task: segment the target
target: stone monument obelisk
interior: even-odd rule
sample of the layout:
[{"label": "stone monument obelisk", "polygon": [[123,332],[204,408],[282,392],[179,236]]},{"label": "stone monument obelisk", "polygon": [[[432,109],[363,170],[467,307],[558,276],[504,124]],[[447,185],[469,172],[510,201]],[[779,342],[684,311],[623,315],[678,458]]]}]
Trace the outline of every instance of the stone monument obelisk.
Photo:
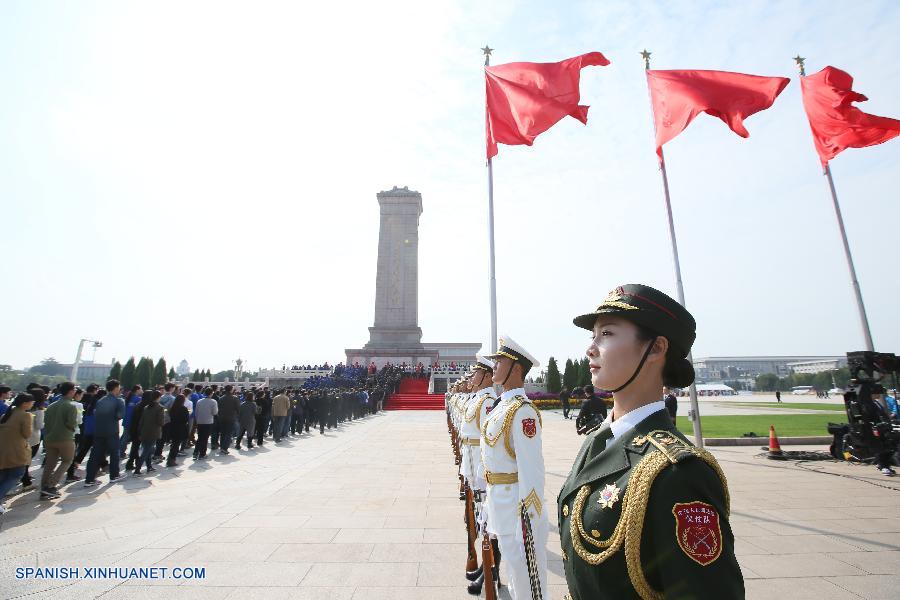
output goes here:
[{"label": "stone monument obelisk", "polygon": [[403,349],[413,351],[421,349],[422,332],[418,324],[418,233],[419,217],[422,212],[422,199],[420,193],[395,186],[391,191],[378,192],[377,197],[380,208],[380,224],[377,267],[374,327],[369,327],[370,339],[364,348],[368,350],[379,348]]},{"label": "stone monument obelisk", "polygon": [[[426,369],[437,363],[443,362],[465,368],[473,362],[482,344],[474,343],[422,343],[422,331],[418,323],[418,234],[419,218],[423,211],[421,194],[406,187],[395,188],[377,193],[380,217],[374,325],[369,328],[369,341],[360,349],[345,349],[347,364],[367,365],[373,361],[379,369],[386,364],[414,366],[421,362]],[[445,389],[446,381],[442,381],[441,392]]]}]

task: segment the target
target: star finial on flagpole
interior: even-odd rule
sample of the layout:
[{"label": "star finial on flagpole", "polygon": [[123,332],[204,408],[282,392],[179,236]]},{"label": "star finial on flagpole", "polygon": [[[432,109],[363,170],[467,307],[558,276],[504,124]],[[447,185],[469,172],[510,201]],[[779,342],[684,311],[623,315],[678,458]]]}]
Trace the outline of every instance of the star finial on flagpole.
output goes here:
[{"label": "star finial on flagpole", "polygon": [[792,59],[797,63],[797,65],[801,76],[805,76],[805,58],[801,57],[798,52],[798,55]]},{"label": "star finial on flagpole", "polygon": [[486,57],[489,57],[493,51],[487,44],[486,46],[481,49],[483,53]]},{"label": "star finial on flagpole", "polygon": [[649,69],[651,52],[650,52],[645,49],[640,53],[640,54],[644,60],[645,64],[645,69]]}]

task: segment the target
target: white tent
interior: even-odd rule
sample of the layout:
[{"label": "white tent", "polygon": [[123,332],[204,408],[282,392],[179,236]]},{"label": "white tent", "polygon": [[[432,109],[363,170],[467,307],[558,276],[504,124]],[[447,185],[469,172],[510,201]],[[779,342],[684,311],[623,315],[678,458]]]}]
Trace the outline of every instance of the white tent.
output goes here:
[{"label": "white tent", "polygon": [[734,389],[729,386],[719,383],[714,383],[712,384],[697,384],[696,387],[698,394],[702,396],[723,396],[736,395],[737,393]]}]

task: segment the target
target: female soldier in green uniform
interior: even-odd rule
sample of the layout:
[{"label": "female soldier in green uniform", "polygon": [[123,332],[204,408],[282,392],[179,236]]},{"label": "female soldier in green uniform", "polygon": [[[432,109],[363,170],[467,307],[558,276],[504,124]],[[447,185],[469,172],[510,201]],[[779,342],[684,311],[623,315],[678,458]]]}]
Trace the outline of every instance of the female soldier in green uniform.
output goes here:
[{"label": "female soldier in green uniform", "polygon": [[693,367],[686,357],[695,338],[695,321],[687,310],[668,296],[648,286],[631,284],[616,288],[595,311],[575,318],[574,324],[592,332],[587,352],[594,386],[614,393],[614,406],[603,425],[587,437],[558,498],[558,522],[569,596],[572,600],[629,599],[706,599],[725,600],[744,598],[743,578],[734,554],[734,539],[729,523],[729,496],[725,477],[712,454],[694,447],[673,425],[662,400],[662,386],[685,387],[694,381]]}]

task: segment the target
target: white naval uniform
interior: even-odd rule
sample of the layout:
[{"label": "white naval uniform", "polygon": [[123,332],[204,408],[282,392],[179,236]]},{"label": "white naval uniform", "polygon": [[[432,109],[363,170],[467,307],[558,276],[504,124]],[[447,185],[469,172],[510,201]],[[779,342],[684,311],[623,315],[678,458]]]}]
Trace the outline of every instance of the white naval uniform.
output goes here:
[{"label": "white naval uniform", "polygon": [[488,410],[493,404],[496,398],[491,388],[487,387],[473,394],[465,406],[460,432],[462,451],[462,459],[461,472],[472,490],[485,490],[484,471],[480,450],[481,440],[481,426],[486,420]]},{"label": "white naval uniform", "polygon": [[541,416],[527,397],[523,387],[503,392],[500,402],[491,412],[482,426],[482,458],[488,483],[486,505],[488,531],[496,535],[507,571],[511,597],[516,599],[530,600],[532,595],[525,554],[524,542],[519,510],[519,504],[524,502],[530,515],[535,548],[535,554],[542,598],[548,598],[546,546],[549,528],[548,510],[544,503],[544,491],[545,473],[541,439]]}]

